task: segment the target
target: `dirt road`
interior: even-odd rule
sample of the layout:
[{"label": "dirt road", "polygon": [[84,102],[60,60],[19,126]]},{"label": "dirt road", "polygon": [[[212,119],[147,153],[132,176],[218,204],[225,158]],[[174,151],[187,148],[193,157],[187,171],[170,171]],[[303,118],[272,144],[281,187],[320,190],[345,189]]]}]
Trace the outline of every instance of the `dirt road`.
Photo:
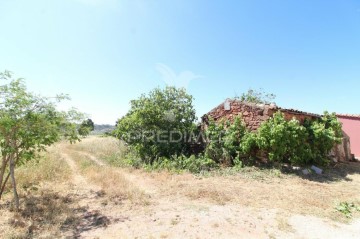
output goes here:
[{"label": "dirt road", "polygon": [[[116,218],[120,216],[121,220],[115,221],[103,227],[99,227],[81,233],[81,237],[88,238],[340,238],[357,238],[360,233],[360,220],[355,220],[349,224],[335,222],[329,219],[316,217],[312,215],[302,215],[281,209],[283,208],[254,207],[246,202],[242,203],[237,200],[227,199],[224,193],[227,189],[219,187],[215,184],[216,190],[210,192],[215,195],[207,195],[208,191],[202,191],[198,188],[202,181],[206,182],[213,179],[201,179],[189,174],[181,175],[173,175],[164,173],[149,173],[141,171],[110,167],[104,161],[85,151],[77,151],[77,155],[82,155],[82,160],[88,160],[100,167],[115,171],[136,189],[144,192],[149,199],[149,203],[145,205],[132,204],[124,201],[121,206],[111,203],[101,208],[102,214],[109,218]],[[76,167],[75,158],[64,155],[65,160],[71,167],[75,175],[80,174]],[[81,188],[86,180],[83,176],[75,176],[75,186]],[[99,190],[96,185],[86,182],[88,190],[93,191]],[[248,190],[244,185],[242,190]],[[306,190],[306,183],[302,187]],[[93,210],[99,210],[96,206]],[[191,194],[195,192],[196,196]]]}]

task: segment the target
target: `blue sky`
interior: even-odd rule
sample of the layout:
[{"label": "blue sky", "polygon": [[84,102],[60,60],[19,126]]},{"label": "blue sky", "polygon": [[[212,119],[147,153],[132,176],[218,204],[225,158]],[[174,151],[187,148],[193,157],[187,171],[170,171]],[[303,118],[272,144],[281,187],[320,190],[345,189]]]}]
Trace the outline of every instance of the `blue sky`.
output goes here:
[{"label": "blue sky", "polygon": [[241,1],[197,0],[54,0],[0,0],[0,72],[6,69],[14,72],[16,76],[26,78],[29,89],[50,96],[59,93],[68,93],[72,98],[71,105],[90,114],[95,123],[112,123],[129,110],[129,101],[158,86],[164,87],[166,78],[160,69],[170,71],[180,82],[182,75],[192,80],[186,85],[188,92],[195,97],[194,104],[199,117],[229,97],[241,94],[251,88],[260,88],[277,95],[276,101],[279,106],[320,113],[326,110],[344,113],[360,114],[360,1],[342,0],[303,0],[299,1],[255,0]]}]

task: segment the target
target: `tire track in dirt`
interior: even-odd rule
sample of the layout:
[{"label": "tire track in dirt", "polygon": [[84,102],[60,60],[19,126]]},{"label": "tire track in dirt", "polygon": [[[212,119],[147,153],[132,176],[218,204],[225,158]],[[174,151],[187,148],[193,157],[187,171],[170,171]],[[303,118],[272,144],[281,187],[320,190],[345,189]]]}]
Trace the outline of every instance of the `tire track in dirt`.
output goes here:
[{"label": "tire track in dirt", "polygon": [[73,181],[75,185],[85,185],[87,184],[87,180],[81,175],[77,166],[73,159],[68,155],[64,153],[62,153],[62,157],[69,166],[70,167],[72,172],[73,172],[73,177],[74,181]]},{"label": "tire track in dirt", "polygon": [[83,151],[73,151],[79,153],[85,156],[97,165],[103,167],[107,166],[113,168],[111,169],[116,169],[116,172],[122,176],[135,187],[139,189],[147,194],[152,196],[156,195],[159,191],[157,187],[153,185],[156,183],[152,181],[152,180],[148,178],[146,180],[138,175],[132,174],[121,168],[114,168],[100,160],[98,158],[91,154]]}]

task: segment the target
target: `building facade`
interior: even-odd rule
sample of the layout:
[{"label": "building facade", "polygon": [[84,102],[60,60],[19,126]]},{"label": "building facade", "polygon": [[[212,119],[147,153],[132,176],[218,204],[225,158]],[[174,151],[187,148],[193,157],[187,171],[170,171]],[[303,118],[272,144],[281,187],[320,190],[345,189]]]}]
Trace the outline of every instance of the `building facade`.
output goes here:
[{"label": "building facade", "polygon": [[348,135],[350,139],[350,143],[351,153],[354,154],[357,159],[360,159],[360,115],[351,115],[337,114],[338,119],[342,122],[343,127],[343,131]]}]

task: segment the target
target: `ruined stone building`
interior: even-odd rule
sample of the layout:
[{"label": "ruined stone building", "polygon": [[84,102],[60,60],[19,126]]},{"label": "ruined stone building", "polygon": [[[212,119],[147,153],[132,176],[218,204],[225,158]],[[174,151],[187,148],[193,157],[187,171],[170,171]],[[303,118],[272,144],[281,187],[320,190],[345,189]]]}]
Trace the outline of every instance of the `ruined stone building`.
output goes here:
[{"label": "ruined stone building", "polygon": [[[287,109],[281,108],[273,104],[260,104],[245,102],[238,100],[232,99],[228,99],[210,111],[202,117],[202,121],[203,125],[207,125],[210,117],[216,122],[222,119],[226,119],[232,121],[235,116],[241,116],[248,129],[252,131],[256,131],[260,127],[261,123],[267,120],[279,111],[283,113],[286,120],[297,119],[300,123],[304,123],[304,119],[314,120],[322,116],[321,115],[310,113],[292,109]],[[335,147],[332,151],[330,156],[339,161],[346,161],[351,160],[352,157],[350,147],[350,140],[348,135],[344,132],[343,142]],[[360,124],[360,116],[359,118],[359,126]]]}]

